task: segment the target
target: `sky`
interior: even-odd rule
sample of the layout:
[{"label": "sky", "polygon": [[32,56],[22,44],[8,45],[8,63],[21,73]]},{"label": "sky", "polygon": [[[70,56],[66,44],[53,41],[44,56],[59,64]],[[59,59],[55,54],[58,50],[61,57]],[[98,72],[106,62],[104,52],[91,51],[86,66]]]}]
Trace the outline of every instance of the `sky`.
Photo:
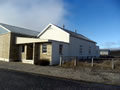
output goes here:
[{"label": "sky", "polygon": [[65,28],[73,31],[77,30],[77,34],[78,33],[82,34],[95,41],[96,41],[98,46],[100,46],[100,48],[120,48],[120,4],[120,0],[0,0],[0,22],[2,23],[6,23],[8,24],[22,27],[35,30],[37,31],[41,31],[46,26],[50,23],[56,24],[60,26],[63,26],[64,23],[65,27]]}]

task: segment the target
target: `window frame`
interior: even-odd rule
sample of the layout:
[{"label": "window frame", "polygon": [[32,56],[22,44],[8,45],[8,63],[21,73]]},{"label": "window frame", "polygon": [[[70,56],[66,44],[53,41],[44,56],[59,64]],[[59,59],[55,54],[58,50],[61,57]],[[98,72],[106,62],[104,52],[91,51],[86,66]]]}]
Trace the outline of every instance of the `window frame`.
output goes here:
[{"label": "window frame", "polygon": [[89,49],[88,52],[90,56],[92,51],[91,50],[91,46],[89,46]]},{"label": "window frame", "polygon": [[59,55],[63,55],[63,45],[61,44],[59,44]]},{"label": "window frame", "polygon": [[79,54],[82,55],[83,53],[83,45],[80,45],[79,49],[80,47],[79,51],[80,49]]},{"label": "window frame", "polygon": [[47,44],[42,44],[42,53],[45,54],[47,53]]}]

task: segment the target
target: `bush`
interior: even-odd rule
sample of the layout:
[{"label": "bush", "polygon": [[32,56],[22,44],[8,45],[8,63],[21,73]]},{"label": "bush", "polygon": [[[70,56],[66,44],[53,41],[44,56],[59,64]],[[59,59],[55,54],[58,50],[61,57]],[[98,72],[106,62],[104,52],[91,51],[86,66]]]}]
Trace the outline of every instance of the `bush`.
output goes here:
[{"label": "bush", "polygon": [[38,65],[47,66],[50,64],[49,60],[47,59],[42,59],[38,60],[36,64]]}]

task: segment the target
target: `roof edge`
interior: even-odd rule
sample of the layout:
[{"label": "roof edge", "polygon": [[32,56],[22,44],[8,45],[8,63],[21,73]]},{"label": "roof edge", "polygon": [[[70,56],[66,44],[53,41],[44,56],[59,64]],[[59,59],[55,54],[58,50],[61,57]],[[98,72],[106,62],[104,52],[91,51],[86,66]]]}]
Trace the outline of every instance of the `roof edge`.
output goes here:
[{"label": "roof edge", "polygon": [[82,38],[78,38],[78,37],[72,35],[72,37],[74,37],[80,39],[91,42],[97,44],[97,42],[91,40],[87,40]]},{"label": "roof edge", "polygon": [[39,37],[49,28],[49,27],[53,25],[54,24],[49,23],[51,24],[49,24],[36,36]]},{"label": "roof edge", "polygon": [[[92,40],[88,40],[81,38],[79,39],[85,40],[96,44],[98,43]],[[70,34],[71,35],[70,33],[60,27],[56,25],[52,24],[53,25],[60,29],[61,29],[66,32]],[[79,37],[76,37],[73,35],[72,34],[73,37],[77,38]],[[70,30],[69,29],[69,31],[70,31]],[[71,30],[71,32],[72,32],[72,31]],[[74,32],[73,31],[73,33],[74,33]],[[83,36],[84,36],[84,35],[83,34]]]},{"label": "roof edge", "polygon": [[4,29],[9,32],[11,32],[11,31],[2,25],[0,25],[0,27]]}]

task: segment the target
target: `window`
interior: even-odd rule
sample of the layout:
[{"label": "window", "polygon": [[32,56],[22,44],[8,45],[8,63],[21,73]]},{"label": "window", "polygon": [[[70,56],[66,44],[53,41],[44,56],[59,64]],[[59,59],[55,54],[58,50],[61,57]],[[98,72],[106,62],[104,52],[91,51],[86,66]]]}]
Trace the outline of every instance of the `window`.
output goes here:
[{"label": "window", "polygon": [[47,53],[47,46],[48,45],[44,44],[42,46],[42,53]]},{"label": "window", "polygon": [[22,48],[22,52],[24,52],[25,48],[23,44]]},{"label": "window", "polygon": [[91,54],[91,47],[89,47],[89,49],[88,53]]},{"label": "window", "polygon": [[63,45],[59,45],[59,54],[62,55],[62,53]]},{"label": "window", "polygon": [[84,46],[80,45],[80,52],[81,56],[83,52],[83,47]]}]

